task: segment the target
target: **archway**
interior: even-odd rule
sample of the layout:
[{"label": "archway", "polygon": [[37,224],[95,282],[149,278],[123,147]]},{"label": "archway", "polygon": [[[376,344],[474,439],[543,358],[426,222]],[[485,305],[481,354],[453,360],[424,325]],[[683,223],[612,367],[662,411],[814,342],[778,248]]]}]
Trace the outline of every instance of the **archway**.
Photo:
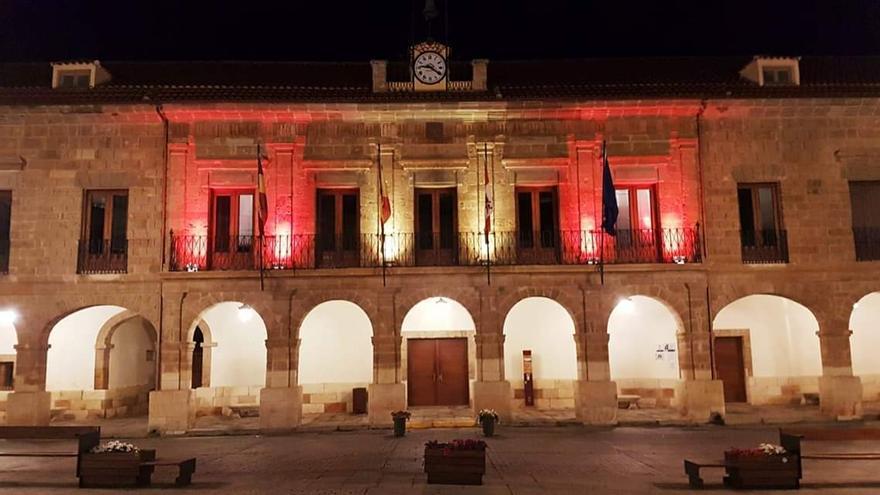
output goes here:
[{"label": "archway", "polygon": [[11,310],[4,310],[0,312],[0,403],[3,407],[0,413],[0,423],[5,422],[6,407],[5,406],[8,394],[11,393],[14,387],[14,372],[16,357],[17,333],[14,325],[15,315]]},{"label": "archway", "polygon": [[864,401],[875,401],[880,400],[880,362],[877,358],[877,351],[880,347],[880,292],[873,292],[861,298],[858,302],[854,304],[849,323],[849,328],[852,332],[850,344],[853,374],[860,377],[862,384]]},{"label": "archway", "polygon": [[431,297],[416,304],[405,314],[401,327],[402,342],[401,355],[401,373],[407,385],[407,401],[410,406],[464,406],[470,404],[472,380],[476,377],[475,336],[476,327],[470,314],[462,304],[447,297]]},{"label": "archway", "polygon": [[355,303],[342,300],[333,300],[320,303],[308,313],[301,324],[299,335],[298,383],[303,387],[303,414],[309,414],[353,412],[353,388],[366,388],[373,380],[373,364],[372,325],[366,312]]},{"label": "archway", "polygon": [[[222,415],[227,416],[258,416],[260,390],[265,386],[267,362],[266,340],[267,332],[263,318],[250,306],[240,302],[228,301],[216,304],[203,311],[193,322],[187,335],[187,340],[194,348],[197,329],[204,339],[202,344],[206,349],[210,346],[210,352],[203,352],[202,374],[203,382],[201,387],[195,389],[196,416]],[[205,364],[206,356],[210,356],[210,362]]]},{"label": "archway", "polygon": [[46,370],[46,390],[51,393],[53,419],[82,420],[89,418],[145,415],[148,411],[149,392],[156,387],[156,333],[151,323],[137,314],[118,306],[103,305],[85,308],[65,316],[54,325],[49,333]]},{"label": "archway", "polygon": [[715,368],[718,378],[724,382],[725,400],[729,402],[748,402],[752,404],[799,404],[812,394],[818,394],[818,382],[822,372],[818,321],[808,308],[792,300],[780,296],[760,294],[743,297],[729,304],[719,311],[713,322]]},{"label": "archway", "polygon": [[574,320],[565,308],[554,300],[544,297],[528,297],[517,302],[506,315],[503,326],[504,340],[504,371],[514,393],[514,406],[526,407],[526,384],[524,380],[524,351],[530,351],[534,405],[537,409],[574,409],[575,382],[578,377],[577,356],[574,338],[575,328]]},{"label": "archway", "polygon": [[638,406],[675,407],[679,406],[681,374],[678,357],[678,334],[681,328],[679,317],[663,303],[651,297],[635,295],[619,301],[609,317],[608,326],[609,340],[608,344],[610,377],[616,382],[620,395],[639,395]]}]

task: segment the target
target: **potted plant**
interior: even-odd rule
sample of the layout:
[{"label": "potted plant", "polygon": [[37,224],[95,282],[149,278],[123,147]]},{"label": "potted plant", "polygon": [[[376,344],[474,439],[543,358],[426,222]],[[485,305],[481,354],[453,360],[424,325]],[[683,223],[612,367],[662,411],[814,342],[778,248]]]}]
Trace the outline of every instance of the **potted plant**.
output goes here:
[{"label": "potted plant", "polygon": [[725,451],[725,469],[727,475],[724,480],[725,484],[737,488],[799,488],[799,481],[798,460],[797,455],[788,453],[782,446],[765,443],[761,443],[758,448],[742,449],[732,448]]},{"label": "potted plant", "polygon": [[490,437],[494,435],[495,426],[499,421],[499,416],[493,409],[483,409],[478,412],[477,420],[482,428],[484,436]]},{"label": "potted plant", "polygon": [[482,485],[482,477],[485,472],[485,453],[487,446],[483,440],[456,440],[446,443],[432,441],[425,443],[424,460],[424,466],[428,484],[451,484]]},{"label": "potted plant", "polygon": [[80,454],[78,466],[78,473],[81,487],[108,487],[131,486],[139,484],[140,478],[140,463],[146,461],[155,460],[155,450],[142,450],[132,444],[114,440],[95,447],[88,452]]},{"label": "potted plant", "polygon": [[401,437],[405,435],[406,427],[406,423],[411,417],[411,413],[407,411],[403,410],[398,410],[391,413],[394,425],[394,437]]}]

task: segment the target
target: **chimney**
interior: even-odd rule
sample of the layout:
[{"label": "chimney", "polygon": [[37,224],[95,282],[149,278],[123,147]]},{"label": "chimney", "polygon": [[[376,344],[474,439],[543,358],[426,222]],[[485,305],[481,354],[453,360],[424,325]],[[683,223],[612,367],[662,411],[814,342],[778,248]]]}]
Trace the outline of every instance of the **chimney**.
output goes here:
[{"label": "chimney", "polygon": [[385,92],[388,90],[387,83],[387,60],[373,60],[370,62],[372,71],[372,86],[373,92]]},{"label": "chimney", "polygon": [[487,91],[487,68],[489,61],[486,59],[476,59],[472,61],[472,90],[477,91]]}]

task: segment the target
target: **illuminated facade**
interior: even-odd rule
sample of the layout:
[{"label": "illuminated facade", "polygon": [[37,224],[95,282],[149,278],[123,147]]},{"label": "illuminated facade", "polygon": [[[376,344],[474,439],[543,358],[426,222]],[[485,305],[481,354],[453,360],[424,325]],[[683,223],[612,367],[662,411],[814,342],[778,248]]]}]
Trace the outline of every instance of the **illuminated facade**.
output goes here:
[{"label": "illuminated facade", "polygon": [[[389,424],[391,410],[430,405],[492,407],[508,418],[526,407],[567,410],[586,424],[610,424],[618,417],[618,396],[636,396],[644,407],[672,408],[693,421],[703,421],[732,401],[759,404],[796,403],[818,395],[823,413],[835,417],[861,416],[862,400],[880,400],[880,369],[856,365],[854,340],[869,348],[880,344],[867,328],[876,323],[873,306],[880,255],[878,94],[879,75],[862,70],[872,60],[809,58],[597,60],[562,62],[447,62],[449,67],[413,78],[407,64],[73,63],[0,67],[0,216],[9,232],[0,253],[6,269],[0,289],[0,360],[7,375],[6,422],[41,425],[53,418],[148,414],[151,428],[174,433],[191,428],[197,416],[258,409],[263,428],[294,428],[305,414],[351,412],[357,405],[351,389],[367,388],[370,423]],[[607,146],[620,212],[616,237],[601,232],[603,142]],[[257,146],[263,151],[268,206],[264,237],[258,236]],[[533,392],[527,399],[522,350],[532,350]],[[437,65],[438,48],[424,47],[413,58]],[[391,205],[390,219],[379,225],[383,191]],[[488,240],[485,231],[487,186],[493,199]],[[95,315],[64,331],[83,310]]]}]

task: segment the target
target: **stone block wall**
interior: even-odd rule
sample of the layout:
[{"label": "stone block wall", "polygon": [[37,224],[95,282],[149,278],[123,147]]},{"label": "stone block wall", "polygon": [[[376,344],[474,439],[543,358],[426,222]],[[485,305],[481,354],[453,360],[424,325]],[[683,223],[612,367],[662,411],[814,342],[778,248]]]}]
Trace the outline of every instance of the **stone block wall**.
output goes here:
[{"label": "stone block wall", "polygon": [[[575,409],[575,385],[573,380],[556,380],[545,379],[533,381],[534,388],[535,408],[541,410]],[[510,382],[513,395],[513,408],[526,408],[525,404],[524,385],[522,380],[511,380]]]},{"label": "stone block wall", "polygon": [[351,413],[353,409],[352,402],[352,389],[358,387],[368,388],[369,384],[363,383],[329,383],[325,384],[308,384],[302,385],[302,392],[303,414],[340,413]]},{"label": "stone block wall", "polygon": [[51,418],[59,420],[83,420],[97,418],[129,417],[146,415],[148,411],[148,401],[150,388],[146,386],[134,386],[114,389],[85,391],[51,391]]},{"label": "stone block wall", "polygon": [[233,415],[233,408],[258,408],[260,403],[260,391],[263,386],[253,386],[249,387],[203,387],[192,390],[196,416],[206,416]]}]

